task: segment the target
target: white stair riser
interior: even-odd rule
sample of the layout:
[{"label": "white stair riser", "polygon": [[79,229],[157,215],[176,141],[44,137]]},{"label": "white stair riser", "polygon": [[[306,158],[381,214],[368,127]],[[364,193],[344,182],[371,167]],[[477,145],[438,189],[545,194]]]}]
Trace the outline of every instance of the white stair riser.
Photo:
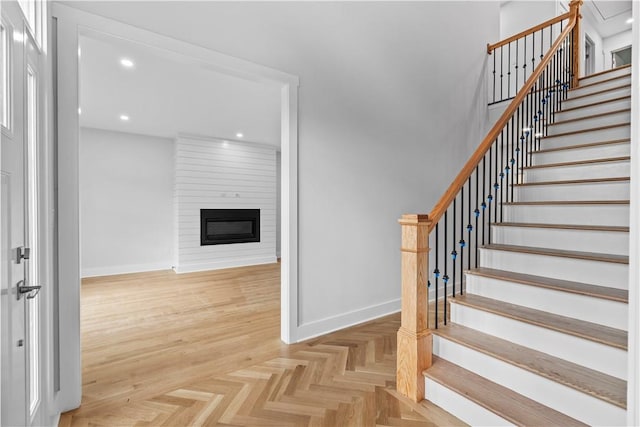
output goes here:
[{"label": "white stair riser", "polygon": [[549,136],[541,139],[541,147],[547,149],[563,147],[574,145],[593,143],[621,139],[628,139],[630,136],[630,125],[625,126],[616,126],[611,128],[597,129],[587,132],[574,133],[565,135]]},{"label": "white stair riser", "polygon": [[630,111],[623,111],[602,116],[598,116],[591,118],[549,125],[547,129],[547,135],[550,136],[568,132],[578,131],[588,127],[588,128],[592,128],[617,124],[621,124],[630,123]]},{"label": "white stair riser", "polygon": [[624,75],[630,75],[631,71],[631,67],[627,67],[619,69],[613,70],[606,73],[602,73],[594,76],[587,76],[579,79],[579,85],[589,84],[605,80]]},{"label": "white stair riser", "polygon": [[581,225],[598,225],[629,226],[629,204],[623,205],[527,205],[503,206],[503,220],[511,222],[544,223],[559,223]]},{"label": "white stair riser", "polygon": [[631,94],[631,90],[630,86],[625,86],[605,92],[597,94],[586,96],[581,98],[573,99],[568,98],[562,102],[562,108],[568,109],[578,107],[584,105],[600,102],[623,96],[628,96]]},{"label": "white stair riser", "polygon": [[621,110],[630,108],[631,103],[630,98],[625,98],[620,100],[604,103],[600,103],[573,110],[556,112],[554,118],[556,122],[586,117],[598,114]]},{"label": "white stair riser", "polygon": [[521,202],[534,201],[572,201],[595,200],[628,200],[630,192],[629,189],[629,181],[616,181],[612,182],[600,182],[584,184],[568,184],[540,185],[520,186],[516,187],[516,200]]},{"label": "white stair riser", "polygon": [[565,162],[599,159],[626,156],[630,156],[630,144],[627,140],[626,142],[588,147],[546,152],[533,153],[532,158],[532,165],[538,165]]},{"label": "white stair riser", "polygon": [[425,399],[430,401],[441,408],[452,414],[467,424],[475,426],[515,426],[501,417],[470,400],[435,381],[425,377]]},{"label": "white stair riser", "polygon": [[493,226],[492,228],[492,243],[537,247],[564,250],[578,250],[588,252],[596,252],[623,255],[628,255],[629,249],[629,232],[590,230],[581,230],[525,227],[505,226]]},{"label": "white stair riser", "polygon": [[559,279],[628,290],[628,264],[578,259],[556,256],[551,256],[491,249],[480,248],[480,263],[483,267],[554,278]]},{"label": "white stair riser", "polygon": [[568,95],[568,99],[573,99],[573,98],[582,96],[621,86],[623,85],[627,85],[631,83],[631,75],[625,76],[600,82],[596,84],[590,85],[583,82],[580,87],[570,90]]},{"label": "white stair riser", "polygon": [[508,363],[475,350],[438,336],[434,336],[434,353],[440,357],[486,378],[491,381],[510,389],[522,395],[589,425],[624,425],[626,421],[626,411],[592,396]]},{"label": "white stair riser", "polygon": [[529,169],[524,170],[525,182],[540,182],[560,180],[594,179],[600,178],[626,177],[630,176],[630,161],[617,161],[615,162],[591,163],[587,164]]},{"label": "white stair riser", "polygon": [[475,275],[466,274],[466,293],[482,296],[526,307],[603,325],[622,330],[628,330],[628,304],[595,297],[567,292],[536,286],[528,285]]},{"label": "white stair riser", "polygon": [[581,338],[498,315],[459,304],[451,304],[451,321],[453,322],[514,343],[596,370],[621,379],[626,379],[627,359],[627,352],[607,345],[587,340]]}]

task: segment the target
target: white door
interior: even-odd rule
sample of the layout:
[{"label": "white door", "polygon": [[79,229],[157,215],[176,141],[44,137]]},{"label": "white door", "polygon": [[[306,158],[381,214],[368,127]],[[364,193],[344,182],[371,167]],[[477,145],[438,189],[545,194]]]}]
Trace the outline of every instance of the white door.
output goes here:
[{"label": "white door", "polygon": [[24,18],[30,13],[13,0],[2,3],[2,115],[2,133],[0,155],[1,170],[0,225],[1,258],[0,263],[0,288],[1,292],[0,315],[1,346],[0,359],[1,368],[0,419],[2,426],[29,426],[38,409],[40,401],[40,326],[38,286],[32,281],[37,280],[37,253],[32,246],[37,240],[37,156],[39,119],[38,69],[39,51],[27,27],[32,24]]}]

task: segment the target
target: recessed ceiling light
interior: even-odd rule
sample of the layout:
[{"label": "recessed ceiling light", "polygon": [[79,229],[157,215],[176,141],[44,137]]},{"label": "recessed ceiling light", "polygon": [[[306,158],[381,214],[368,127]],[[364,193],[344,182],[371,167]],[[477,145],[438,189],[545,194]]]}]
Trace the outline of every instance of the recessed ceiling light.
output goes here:
[{"label": "recessed ceiling light", "polygon": [[223,141],[222,144],[223,147],[226,148],[230,145],[229,144],[228,141]]},{"label": "recessed ceiling light", "polygon": [[630,18],[626,20],[626,24],[631,24],[633,22],[633,18]]},{"label": "recessed ceiling light", "polygon": [[122,58],[120,61],[121,65],[126,68],[132,68],[134,65],[133,61],[127,58]]},{"label": "recessed ceiling light", "polygon": [[237,132],[236,137],[241,138],[243,138],[244,134],[243,136],[243,133],[238,133]]},{"label": "recessed ceiling light", "polygon": [[129,121],[129,119],[130,119],[128,115],[120,115],[120,120],[125,121]]},{"label": "recessed ceiling light", "polygon": [[78,109],[78,115],[81,115],[82,113],[82,111],[80,107]]}]

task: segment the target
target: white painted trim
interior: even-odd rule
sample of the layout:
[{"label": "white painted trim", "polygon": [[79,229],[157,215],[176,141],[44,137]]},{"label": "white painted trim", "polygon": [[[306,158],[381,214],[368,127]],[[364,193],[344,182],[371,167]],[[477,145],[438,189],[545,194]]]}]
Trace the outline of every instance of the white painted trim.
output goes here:
[{"label": "white painted trim", "polygon": [[[640,178],[640,125],[639,121],[640,109],[640,55],[635,54],[633,58],[632,72],[631,133],[631,163],[630,216],[629,284],[629,313],[628,346],[627,407],[627,426],[640,425],[640,291],[638,287],[640,283]],[[634,1],[632,6],[634,22],[632,30],[632,39],[637,49],[640,44],[640,3]]]},{"label": "white painted trim", "polygon": [[178,274],[221,269],[257,265],[277,263],[277,258],[274,256],[270,257],[244,258],[213,262],[186,264],[182,264],[173,269]]},{"label": "white painted trim", "polygon": [[155,271],[162,270],[170,270],[172,266],[167,263],[151,263],[149,264],[143,264],[121,265],[82,269],[81,274],[82,279],[83,278],[105,276],[114,275],[134,273]]},{"label": "white painted trim", "polygon": [[82,11],[57,3],[52,3],[52,13],[58,20],[58,57],[59,95],[57,108],[60,147],[59,152],[59,232],[60,238],[58,250],[60,255],[60,342],[62,366],[61,373],[61,390],[56,399],[57,411],[63,411],[79,407],[81,398],[80,307],[79,198],[78,167],[79,163],[78,78],[79,73],[78,48],[80,34],[99,38],[116,37],[157,49],[183,62],[252,81],[276,85],[281,88],[282,152],[282,211],[281,338],[285,343],[297,342],[298,316],[298,207],[297,199],[298,137],[298,77],[267,67]]},{"label": "white painted trim", "polygon": [[384,303],[369,306],[338,315],[329,317],[300,325],[298,329],[298,341],[303,341],[343,329],[388,315],[399,312],[401,308],[401,299],[395,299]]}]

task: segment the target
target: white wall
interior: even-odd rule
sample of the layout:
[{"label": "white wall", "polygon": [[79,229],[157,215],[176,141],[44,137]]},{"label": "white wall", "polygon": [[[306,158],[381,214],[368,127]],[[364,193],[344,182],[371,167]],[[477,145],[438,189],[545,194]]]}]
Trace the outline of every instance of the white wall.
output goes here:
[{"label": "white wall", "polygon": [[69,5],[299,76],[299,239],[298,340],[400,309],[400,228],[396,220],[404,213],[428,213],[483,136],[486,123],[486,43],[499,38],[499,2],[433,2],[70,2]]},{"label": "white wall", "polygon": [[80,134],[80,202],[81,268],[83,277],[165,269],[170,269],[172,265],[173,221],[172,201],[173,195],[173,140],[87,128],[82,128]]},{"label": "white wall", "polygon": [[600,72],[604,70],[605,57],[603,41],[602,37],[595,27],[595,18],[593,18],[591,14],[584,10],[586,8],[581,8],[583,18],[581,22],[580,57],[581,55],[580,72],[580,76],[584,76],[586,69],[585,65],[586,61],[584,49],[585,43],[585,37],[587,34],[594,44],[595,64],[594,73]]},{"label": "white wall", "polygon": [[[174,270],[179,273],[276,262],[276,148],[265,145],[207,139],[178,137],[175,146],[175,190],[177,242],[177,263]],[[260,209],[260,241],[240,244],[200,245],[200,209]]]},{"label": "white wall", "polygon": [[632,37],[632,29],[612,36],[608,37],[603,40],[604,58],[604,69],[611,69],[613,66],[612,61],[612,57],[611,52],[632,45],[633,38]]},{"label": "white wall", "polygon": [[[541,23],[558,15],[557,5],[555,0],[539,1],[513,1],[503,2],[500,7],[500,40],[507,38],[518,33]],[[495,43],[497,40],[489,43]]]}]

